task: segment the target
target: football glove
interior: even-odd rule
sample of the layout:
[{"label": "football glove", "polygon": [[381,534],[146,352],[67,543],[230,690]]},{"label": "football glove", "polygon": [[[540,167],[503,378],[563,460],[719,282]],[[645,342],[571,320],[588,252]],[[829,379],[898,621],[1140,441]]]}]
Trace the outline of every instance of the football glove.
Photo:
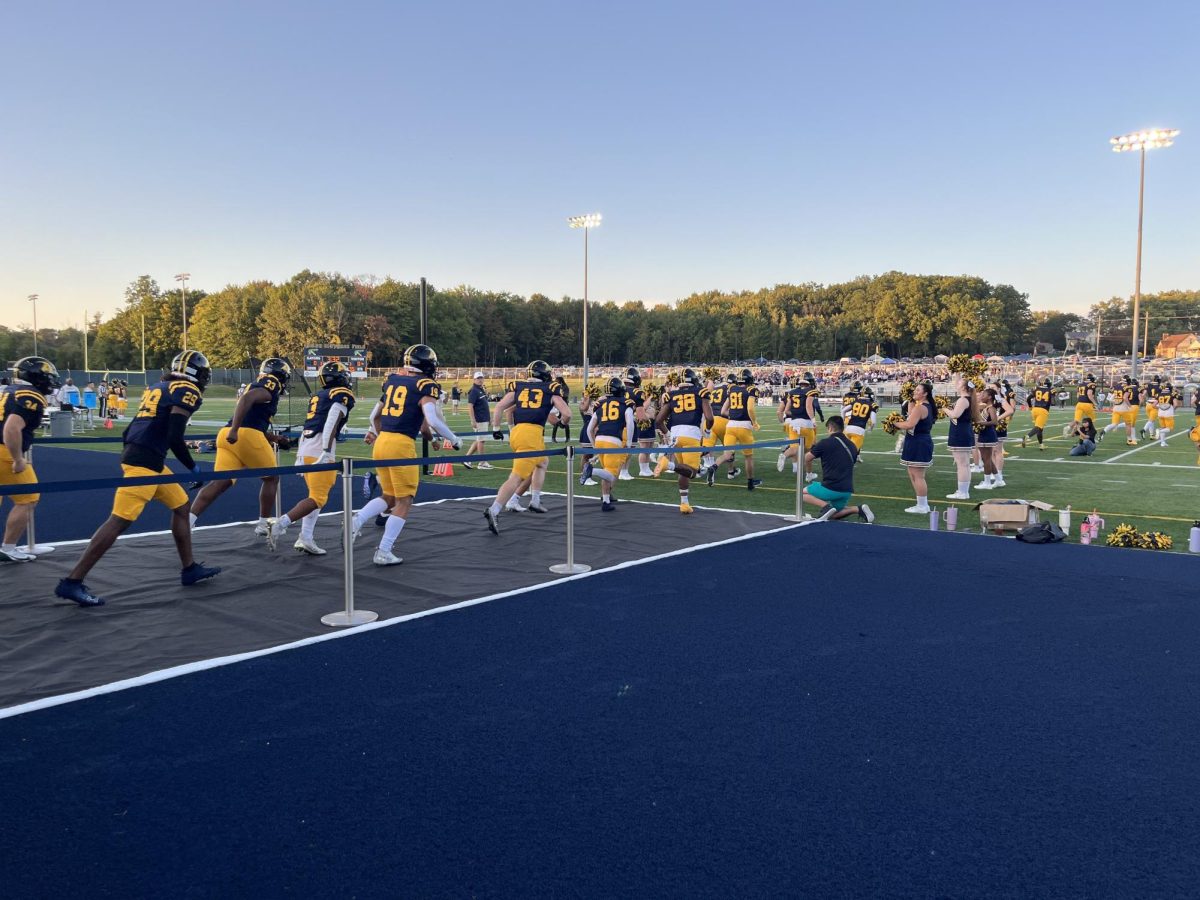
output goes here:
[{"label": "football glove", "polygon": [[504,436],[503,431],[497,428],[493,430],[492,435],[495,440],[503,440]]}]

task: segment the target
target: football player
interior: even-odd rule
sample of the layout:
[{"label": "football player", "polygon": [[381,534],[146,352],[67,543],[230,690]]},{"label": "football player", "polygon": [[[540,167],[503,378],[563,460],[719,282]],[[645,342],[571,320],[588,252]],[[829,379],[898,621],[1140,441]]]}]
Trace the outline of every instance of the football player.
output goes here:
[{"label": "football player", "polygon": [[[37,485],[36,472],[26,456],[34,441],[36,429],[41,425],[49,396],[61,386],[61,379],[55,366],[42,356],[22,358],[13,366],[13,382],[0,392],[3,426],[3,441],[0,447],[0,485]],[[0,548],[0,558],[13,562],[32,561],[36,556],[17,547],[16,542],[26,531],[33,510],[41,497],[38,493],[8,495],[14,507],[9,511]],[[5,498],[0,497],[0,507]]]},{"label": "football player", "polygon": [[[321,367],[317,376],[320,390],[310,398],[308,413],[297,452],[297,465],[334,463],[336,441],[356,402],[351,387],[350,369],[337,360],[330,360]],[[314,531],[321,510],[325,505],[338,476],[336,471],[307,472],[303,475],[309,494],[277,520],[271,519],[267,537],[268,546],[274,551],[278,540],[292,523],[301,521],[301,535],[293,546],[297,551],[311,555],[324,555],[327,551],[315,544]]]},{"label": "football player", "polygon": [[[802,444],[790,445],[781,452],[777,461],[777,470],[782,472],[788,459],[793,459],[793,473],[798,467],[799,461],[805,460],[807,451],[815,443],[814,404],[815,387],[801,377],[797,377],[794,385],[785,395],[784,400],[780,407],[779,416],[785,424],[785,434],[790,439],[802,439]],[[806,462],[806,481],[812,480],[808,477],[811,473]]]},{"label": "football player", "polygon": [[[571,412],[561,393],[561,386],[551,381],[552,369],[544,360],[534,360],[527,368],[528,378],[512,385],[512,389],[499,401],[493,413],[493,436],[498,440],[502,438],[500,427],[501,418],[508,409],[513,409],[513,423],[509,437],[509,445],[514,453],[545,450],[544,427],[552,409],[557,411],[560,422],[566,425],[570,421]],[[531,494],[528,510],[539,513],[547,512],[541,503],[541,496],[548,460],[546,456],[517,458],[513,462],[512,473],[500,488],[495,500],[484,513],[490,531],[499,535],[498,518],[502,508],[515,494],[524,479],[529,479]]]},{"label": "football player", "polygon": [[[621,378],[614,377],[609,380],[605,396],[596,402],[589,425],[588,438],[595,449],[631,447],[632,436],[636,434],[633,400],[628,396],[625,385]],[[616,508],[612,495],[612,485],[624,470],[629,454],[603,453],[598,456],[599,468],[593,463],[591,474],[601,480],[601,511],[611,511]]]},{"label": "football player", "polygon": [[[1160,446],[1165,447],[1169,436],[1174,426],[1175,411],[1181,404],[1181,395],[1169,381],[1161,382],[1156,387],[1154,404],[1155,416],[1157,427],[1156,435]],[[1148,401],[1148,411],[1152,407]]]},{"label": "football player", "polygon": [[844,416],[845,425],[844,430],[845,435],[856,447],[861,452],[866,432],[874,427],[879,407],[876,401],[872,388],[867,385],[850,405]]},{"label": "football player", "polygon": [[[166,378],[146,388],[136,413],[124,432],[121,466],[125,479],[171,474],[165,467],[168,451],[189,471],[197,470],[184,436],[189,419],[200,408],[204,391],[211,379],[211,368],[204,354],[191,350],[179,353],[172,362]],[[222,569],[202,566],[193,559],[188,495],[180,484],[172,483],[117,488],[110,517],[95,533],[78,562],[67,577],[58,582],[54,595],[84,606],[101,606],[105,601],[93,593],[82,581],[115,542],[140,516],[147,503],[155,499],[172,511],[171,530],[181,564],[181,584],[190,586],[215,577]]]},{"label": "football player", "polygon": [[1145,392],[1145,400],[1147,416],[1147,420],[1142,429],[1142,434],[1152,439],[1156,436],[1158,412],[1157,402],[1162,383],[1161,375],[1154,375],[1148,385]]},{"label": "football player", "polygon": [[[634,440],[643,451],[638,454],[639,476],[646,477],[654,477],[654,473],[650,466],[650,456],[647,451],[654,447],[654,425],[647,393],[642,387],[642,377],[636,366],[629,366],[622,377],[627,397],[632,403],[634,411],[636,435],[631,436],[631,445]],[[627,468],[620,473],[620,480],[633,480]]]},{"label": "football player", "polygon": [[1095,421],[1096,413],[1096,383],[1094,374],[1088,373],[1076,387],[1076,400],[1074,409],[1072,431],[1077,433],[1078,424],[1084,417]]},{"label": "football player", "polygon": [[[758,394],[753,373],[747,368],[740,371],[738,384],[730,387],[721,412],[728,418],[724,439],[728,444],[747,445],[754,443],[754,432],[762,428],[757,421],[754,405]],[[761,480],[754,478],[753,449],[748,447],[742,450],[747,476],[747,490],[753,490],[761,484]],[[717,462],[717,466],[727,461],[732,462],[735,452],[729,449]],[[729,477],[735,477],[736,469],[732,469]],[[708,484],[712,484],[713,477],[710,471]]]},{"label": "football player", "polygon": [[[241,469],[274,468],[277,464],[274,446],[286,451],[291,445],[289,438],[271,433],[271,424],[281,396],[287,388],[291,375],[291,366],[282,359],[273,357],[263,361],[256,379],[238,400],[232,418],[218,433],[215,471],[235,471]],[[259,518],[254,533],[265,536],[269,531],[269,518],[273,513],[279,486],[279,477],[263,475],[259,496]],[[233,479],[209,482],[199,493],[192,504],[190,520],[194,528],[198,518],[212,503],[235,483]]]},{"label": "football player", "polygon": [[1022,437],[1021,444],[1023,448],[1027,445],[1027,438],[1036,437],[1039,450],[1044,451],[1044,430],[1048,420],[1053,397],[1052,384],[1051,379],[1047,377],[1034,390],[1030,399],[1030,409],[1033,428]]},{"label": "football player", "polygon": [[1136,445],[1133,426],[1137,415],[1135,403],[1137,394],[1132,380],[1129,375],[1125,375],[1112,391],[1112,400],[1113,408],[1111,422],[1102,430],[1105,435],[1114,430],[1125,429],[1128,445]]},{"label": "football player", "polygon": [[[708,398],[710,405],[714,412],[714,419],[713,424],[703,440],[703,446],[707,448],[724,445],[725,431],[728,420],[722,415],[721,411],[730,386],[736,383],[736,375],[731,372],[726,375],[725,382],[719,381],[711,382],[708,389]],[[715,475],[716,461],[709,451],[707,462],[709,469],[708,485],[712,486]],[[736,477],[735,471],[729,477]]]},{"label": "football player", "polygon": [[695,448],[693,452],[674,453],[674,471],[677,476],[680,496],[680,512],[685,515],[693,512],[689,502],[690,479],[698,475],[700,468],[700,451],[703,428],[712,428],[714,416],[709,401],[703,394],[699,377],[693,368],[683,370],[681,383],[664,395],[661,409],[656,418],[656,425],[659,431],[667,436],[672,448]]},{"label": "football player", "polygon": [[[571,439],[570,429],[569,424],[561,421],[554,410],[552,411],[549,418],[552,423],[552,434],[551,439],[553,443],[558,443],[558,433],[560,428],[564,431],[566,441],[569,443]],[[570,391],[564,376],[560,374],[554,378],[555,383],[559,385],[563,399],[569,403],[570,395]]]},{"label": "football player", "polygon": [[[442,417],[439,401],[441,390],[434,378],[438,369],[437,355],[429,345],[415,344],[406,349],[403,359],[404,372],[390,374],[383,384],[381,398],[371,412],[371,425],[364,440],[372,446],[373,459],[414,459],[418,457],[416,438],[424,430],[435,431],[456,451],[462,444]],[[366,522],[387,510],[383,536],[373,557],[374,565],[387,566],[401,564],[404,559],[391,553],[404,526],[419,485],[420,466],[414,465],[377,468],[377,473],[383,496],[371,500],[353,517],[352,536],[357,540]]]}]

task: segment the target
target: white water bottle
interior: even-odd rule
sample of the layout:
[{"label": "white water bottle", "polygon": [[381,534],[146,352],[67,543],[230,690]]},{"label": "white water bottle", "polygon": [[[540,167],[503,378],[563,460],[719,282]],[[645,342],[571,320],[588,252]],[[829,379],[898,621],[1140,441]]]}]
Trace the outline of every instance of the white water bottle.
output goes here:
[{"label": "white water bottle", "polygon": [[1191,527],[1189,535],[1189,551],[1195,553],[1200,553],[1200,525]]},{"label": "white water bottle", "polygon": [[1071,517],[1070,512],[1070,505],[1060,511],[1058,524],[1065,534],[1070,534]]}]

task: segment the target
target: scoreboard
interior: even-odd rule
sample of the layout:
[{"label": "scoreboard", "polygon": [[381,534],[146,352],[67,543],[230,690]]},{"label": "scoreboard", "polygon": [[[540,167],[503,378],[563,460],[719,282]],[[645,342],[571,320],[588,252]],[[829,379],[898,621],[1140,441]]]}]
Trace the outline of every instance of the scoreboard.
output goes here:
[{"label": "scoreboard", "polygon": [[367,370],[366,347],[359,345],[331,345],[304,348],[304,370],[306,376],[316,376],[321,366],[328,361],[335,360],[343,363],[350,371],[352,378],[367,378]]}]

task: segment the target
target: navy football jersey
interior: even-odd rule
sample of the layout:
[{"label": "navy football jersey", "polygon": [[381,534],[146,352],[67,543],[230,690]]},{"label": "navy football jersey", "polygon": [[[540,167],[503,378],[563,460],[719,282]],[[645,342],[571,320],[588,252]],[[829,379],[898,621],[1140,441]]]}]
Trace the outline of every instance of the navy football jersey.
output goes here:
[{"label": "navy football jersey", "polygon": [[355,397],[352,391],[346,387],[339,386],[329,389],[323,389],[310,398],[308,414],[303,427],[303,437],[313,437],[323,433],[331,408],[338,403],[344,404],[348,414],[341,419],[338,428],[338,433],[344,428],[350,411],[355,407]]},{"label": "navy football jersey", "polygon": [[197,385],[185,379],[175,378],[161,381],[147,388],[143,393],[138,410],[124,432],[123,441],[127,450],[132,445],[141,451],[141,458],[151,457],[159,461],[157,468],[161,468],[170,449],[169,422],[175,406],[186,410],[189,416],[199,409],[202,403],[201,395]]},{"label": "navy football jersey", "polygon": [[626,421],[625,414],[627,409],[632,409],[632,398],[610,396],[604,397],[597,401],[593,408],[593,414],[597,420],[596,435],[613,438],[620,442],[624,442]]},{"label": "navy football jersey", "polygon": [[[248,389],[261,388],[268,391],[271,395],[269,401],[252,404],[246,412],[241,427],[246,427],[261,431],[265,433],[270,429],[273,417],[277,411],[279,400],[283,392],[283,385],[276,376],[267,374],[261,376],[249,385]],[[233,424],[231,419],[228,425]]]},{"label": "navy football jersey", "polygon": [[391,374],[384,382],[381,400],[381,431],[403,434],[415,440],[424,421],[424,414],[420,407],[423,398],[428,397],[436,401],[440,395],[440,386],[431,378],[407,374]]},{"label": "navy football jersey", "polygon": [[701,427],[704,418],[702,401],[703,397],[701,392],[696,386],[686,384],[671,391],[664,400],[669,409],[668,420],[668,426],[690,426]]},{"label": "navy football jersey", "polygon": [[734,385],[729,388],[727,400],[729,407],[729,421],[751,421],[750,408],[758,394],[757,389],[754,385]]},{"label": "navy football jersey", "polygon": [[41,425],[46,406],[46,399],[41,393],[27,386],[17,385],[5,391],[3,407],[3,422],[11,415],[17,415],[25,422],[22,431],[22,452],[27,451],[33,442],[36,429]]},{"label": "navy football jersey", "polygon": [[539,380],[515,381],[511,389],[514,394],[514,424],[533,424],[540,427],[545,425],[550,412],[554,408],[553,397],[557,396],[562,397],[562,386],[555,382],[544,382]]},{"label": "navy football jersey", "polygon": [[845,425],[865,428],[869,423],[871,414],[878,409],[878,405],[864,396],[859,395],[850,403]]},{"label": "navy football jersey", "polygon": [[1033,399],[1032,406],[1037,408],[1046,409],[1050,409],[1052,402],[1052,389],[1042,386],[1035,389],[1033,393]]},{"label": "navy football jersey", "polygon": [[809,419],[806,400],[809,390],[807,386],[799,386],[788,391],[787,397],[790,404],[789,417],[795,419]]}]

